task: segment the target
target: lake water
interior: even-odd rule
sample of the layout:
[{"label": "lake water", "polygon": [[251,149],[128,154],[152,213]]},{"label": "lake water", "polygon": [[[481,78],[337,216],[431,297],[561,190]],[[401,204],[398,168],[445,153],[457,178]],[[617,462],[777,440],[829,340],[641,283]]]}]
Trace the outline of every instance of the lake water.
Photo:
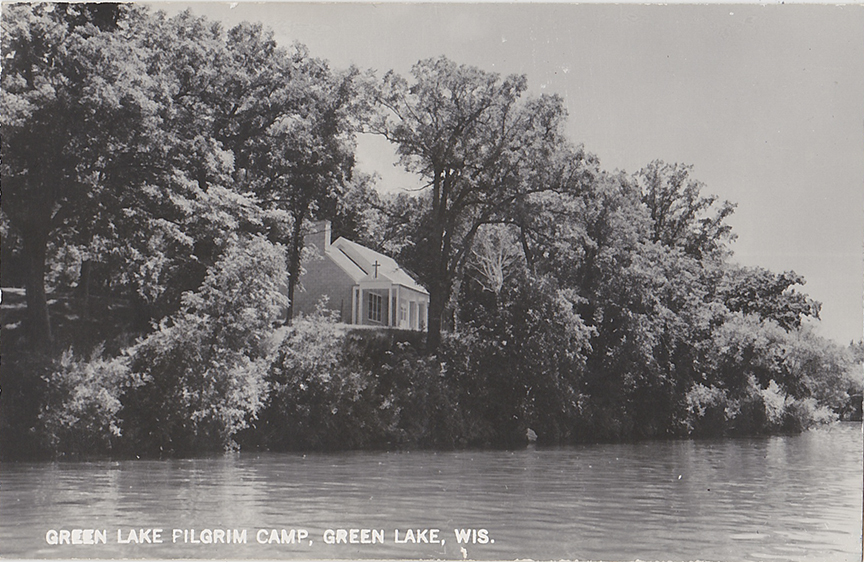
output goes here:
[{"label": "lake water", "polygon": [[[239,454],[182,460],[43,463],[4,463],[0,472],[0,553],[3,557],[44,558],[116,557],[121,558],[276,558],[299,559],[381,558],[661,560],[780,560],[861,561],[862,499],[862,424],[844,423],[794,436],[718,440],[650,442],[507,451],[410,452],[368,452],[325,454]],[[383,531],[383,544],[326,544],[325,531],[351,528]],[[48,544],[50,530],[96,529],[105,533],[106,545]],[[437,543],[394,543],[395,530],[403,541],[411,528],[413,540],[430,539],[430,529],[438,529]],[[455,529],[486,529],[488,541],[469,533],[467,544],[458,544]],[[195,540],[225,537],[217,529],[245,543],[191,543]],[[162,544],[152,544],[153,528],[161,529]],[[277,544],[283,528],[294,543]],[[358,531],[355,540],[374,538]]]}]

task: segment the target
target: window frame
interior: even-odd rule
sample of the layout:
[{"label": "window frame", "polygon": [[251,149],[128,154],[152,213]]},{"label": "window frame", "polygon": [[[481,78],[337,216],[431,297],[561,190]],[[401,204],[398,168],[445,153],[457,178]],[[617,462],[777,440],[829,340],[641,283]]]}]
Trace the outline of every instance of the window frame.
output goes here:
[{"label": "window frame", "polygon": [[383,299],[382,295],[370,291],[368,294],[369,296],[367,302],[367,320],[374,322],[381,323],[383,318]]}]

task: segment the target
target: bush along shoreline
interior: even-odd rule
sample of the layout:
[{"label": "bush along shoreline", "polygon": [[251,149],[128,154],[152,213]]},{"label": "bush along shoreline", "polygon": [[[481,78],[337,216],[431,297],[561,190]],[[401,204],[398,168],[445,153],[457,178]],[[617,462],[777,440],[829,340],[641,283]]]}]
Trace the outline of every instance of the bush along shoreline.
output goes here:
[{"label": "bush along shoreline", "polygon": [[[711,367],[686,385],[669,381],[639,380],[627,373],[593,382],[590,370],[590,334],[565,325],[577,318],[565,313],[557,322],[515,323],[524,334],[478,322],[463,324],[459,332],[446,333],[436,356],[426,355],[424,333],[389,329],[360,329],[338,323],[324,307],[314,316],[298,318],[289,326],[275,328],[276,306],[270,316],[248,317],[247,301],[223,298],[223,291],[206,292],[232,273],[231,268],[218,268],[218,274],[204,282],[205,289],[185,299],[189,308],[112,357],[100,343],[84,358],[67,349],[58,359],[24,367],[41,374],[31,391],[44,397],[36,411],[12,419],[4,383],[3,458],[154,458],[206,454],[226,450],[305,451],[484,448],[520,448],[535,440],[538,446],[651,439],[762,435],[797,432],[842,419],[860,419],[860,382],[856,382],[848,350],[832,346],[835,355],[825,358],[825,342],[806,331],[791,336],[780,328],[735,312],[712,339],[700,364]],[[261,260],[249,260],[243,265],[261,271]],[[249,324],[239,328],[242,316]],[[819,370],[791,372],[793,368]]]}]

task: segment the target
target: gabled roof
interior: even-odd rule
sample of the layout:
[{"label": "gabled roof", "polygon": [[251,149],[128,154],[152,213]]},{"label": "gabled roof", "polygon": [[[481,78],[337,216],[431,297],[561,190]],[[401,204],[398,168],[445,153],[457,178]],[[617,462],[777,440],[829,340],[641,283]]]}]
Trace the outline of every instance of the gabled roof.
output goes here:
[{"label": "gabled roof", "polygon": [[[330,245],[326,253],[338,265],[357,283],[369,281],[380,281],[384,280],[425,294],[429,292],[418,283],[390,257],[340,237]],[[374,263],[379,264],[377,268],[377,277],[375,276],[376,270]]]}]

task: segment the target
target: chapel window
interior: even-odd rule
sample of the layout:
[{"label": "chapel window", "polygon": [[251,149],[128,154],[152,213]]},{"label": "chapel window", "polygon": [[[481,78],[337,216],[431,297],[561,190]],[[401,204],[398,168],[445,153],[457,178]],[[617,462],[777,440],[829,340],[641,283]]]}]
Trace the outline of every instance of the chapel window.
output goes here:
[{"label": "chapel window", "polygon": [[374,293],[368,293],[368,320],[381,323],[382,319],[383,300],[382,296]]}]

